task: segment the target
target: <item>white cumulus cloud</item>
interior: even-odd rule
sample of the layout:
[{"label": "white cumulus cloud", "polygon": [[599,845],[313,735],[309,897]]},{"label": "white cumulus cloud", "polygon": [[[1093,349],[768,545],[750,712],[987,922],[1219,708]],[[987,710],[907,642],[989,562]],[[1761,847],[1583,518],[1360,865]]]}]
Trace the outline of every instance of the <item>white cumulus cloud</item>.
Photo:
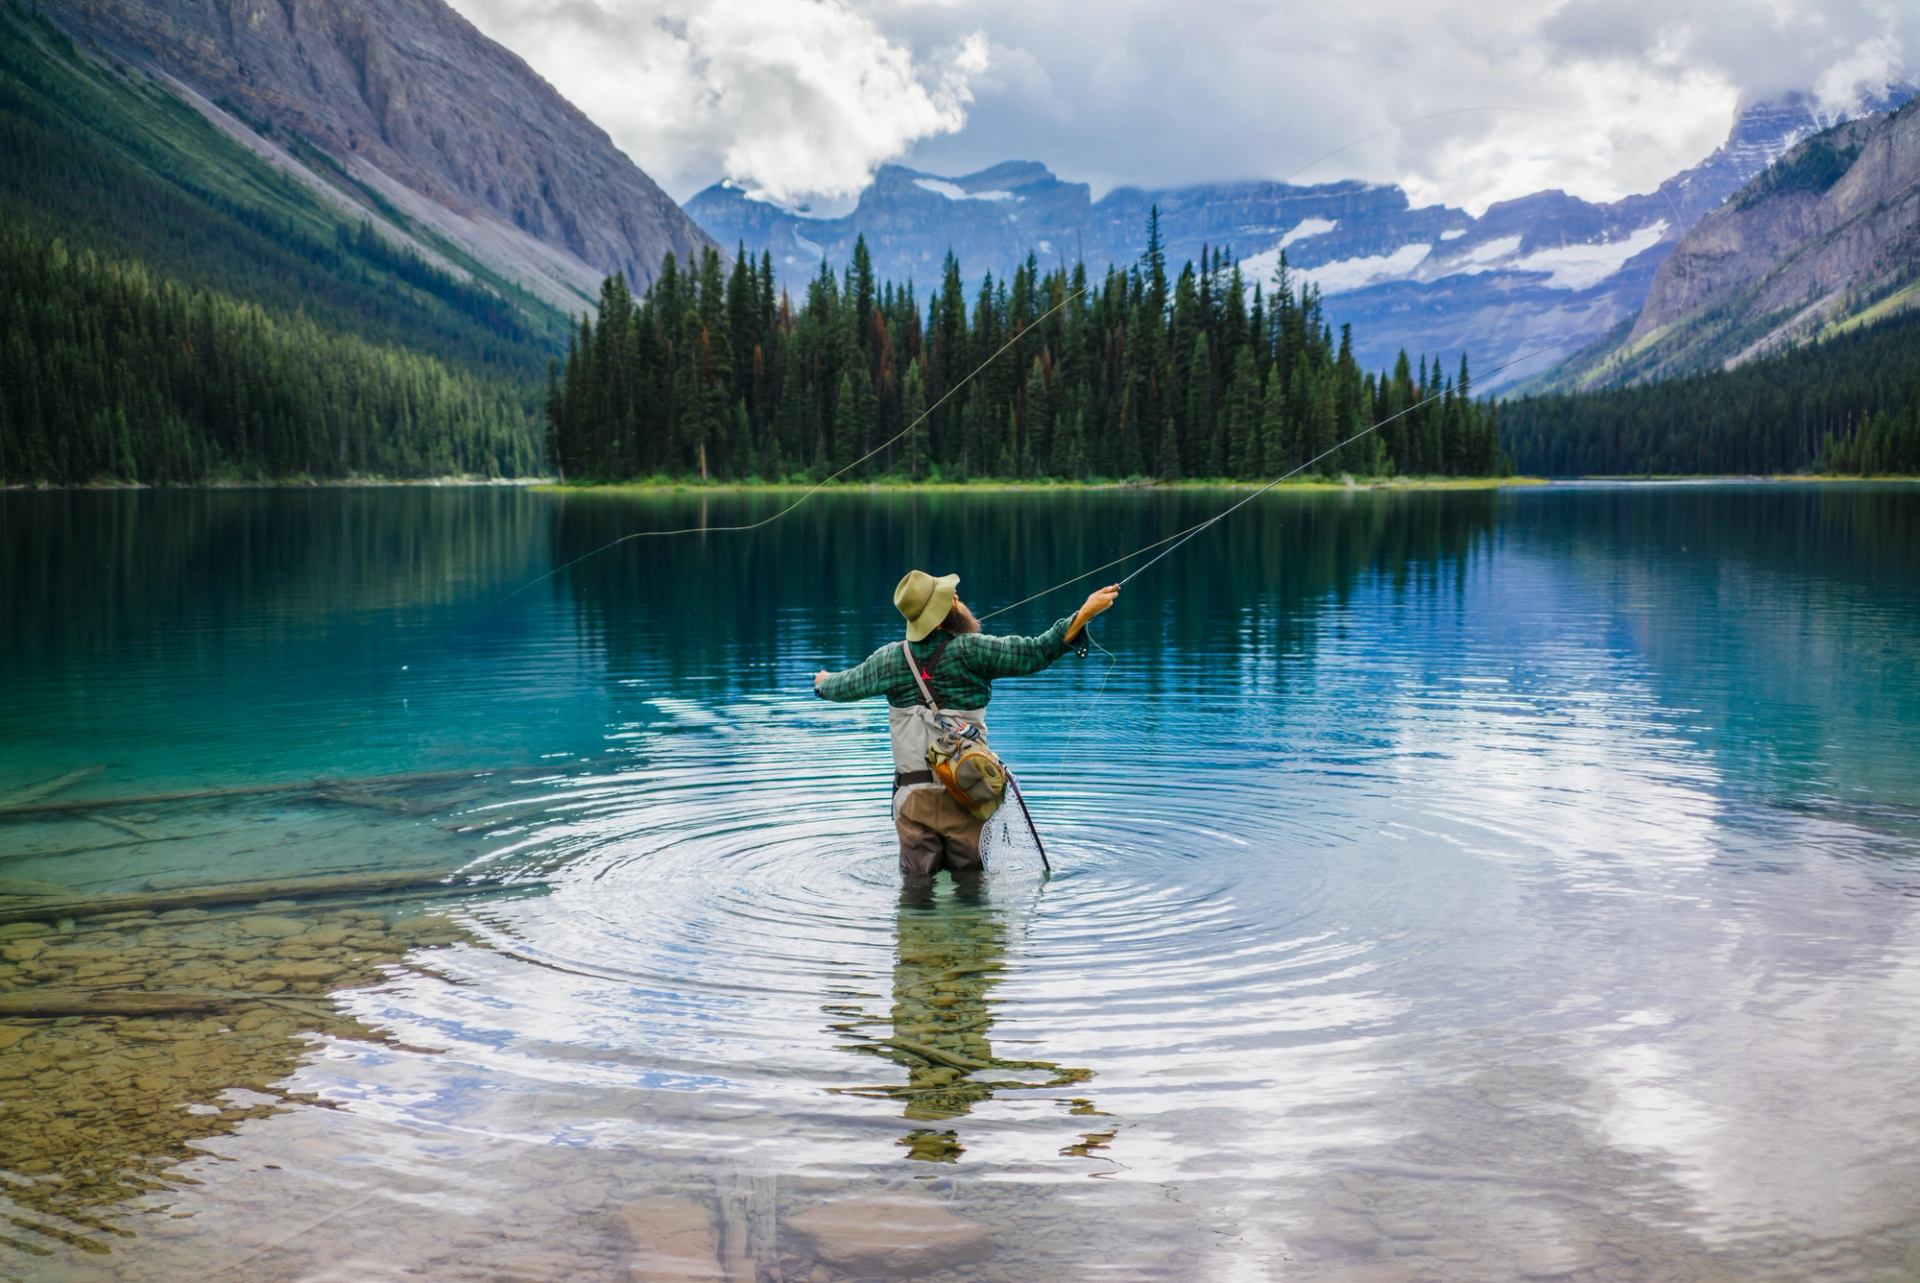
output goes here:
[{"label": "white cumulus cloud", "polygon": [[1404,185],[1415,200],[1483,208],[1492,201],[1554,187],[1597,200],[1648,190],[1719,145],[1741,104],[1801,89],[1834,106],[1915,72],[1920,59],[1920,0],[1430,0],[1346,0],[1338,5],[1278,5],[1262,0],[841,0],[451,0],[488,33],[514,49],[607,129],[638,163],[682,199],[723,175],[777,199],[851,197],[879,164],[896,158],[935,173],[958,174],[1009,159],[1036,159],[1100,191],[1118,185],[1165,186],[1238,177],[1322,182],[1349,176]]},{"label": "white cumulus cloud", "polygon": [[481,30],[516,52],[605,129],[639,165],[680,198],[725,174],[757,194],[779,199],[850,196],[864,187],[877,167],[929,136],[957,131],[965,124],[972,83],[991,65],[988,41],[975,30],[950,30],[922,56],[881,30],[871,16],[837,0],[451,0]]}]

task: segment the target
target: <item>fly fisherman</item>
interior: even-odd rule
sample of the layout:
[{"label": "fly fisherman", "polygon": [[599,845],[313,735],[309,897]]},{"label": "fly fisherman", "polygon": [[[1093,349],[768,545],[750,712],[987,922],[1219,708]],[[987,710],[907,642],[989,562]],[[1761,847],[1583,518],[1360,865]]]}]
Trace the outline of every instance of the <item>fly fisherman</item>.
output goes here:
[{"label": "fly fisherman", "polygon": [[[929,712],[970,724],[979,744],[974,756],[987,756],[985,712],[994,679],[1038,673],[1071,651],[1084,657],[1089,645],[1085,624],[1115,603],[1118,584],[1094,591],[1075,614],[1036,636],[982,635],[978,621],[956,595],[958,575],[934,577],[915,569],[898,581],[892,602],[906,620],[906,644],[885,644],[856,667],[837,673],[817,672],[813,681],[817,696],[844,703],[880,694],[887,696],[894,769],[893,813],[899,837],[901,873],[913,877],[930,877],[944,867],[957,878],[982,870],[981,833],[998,795],[981,810],[969,807],[953,791],[959,787],[936,776],[928,753],[939,726]],[[994,758],[986,774],[999,767]]]}]

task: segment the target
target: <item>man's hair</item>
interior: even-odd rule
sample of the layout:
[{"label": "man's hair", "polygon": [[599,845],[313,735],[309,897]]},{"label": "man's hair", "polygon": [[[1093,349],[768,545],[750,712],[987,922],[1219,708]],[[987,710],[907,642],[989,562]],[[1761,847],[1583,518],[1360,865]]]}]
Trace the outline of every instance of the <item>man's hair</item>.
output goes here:
[{"label": "man's hair", "polygon": [[938,629],[954,634],[976,633],[980,631],[979,621],[963,603],[956,597],[949,612]]}]

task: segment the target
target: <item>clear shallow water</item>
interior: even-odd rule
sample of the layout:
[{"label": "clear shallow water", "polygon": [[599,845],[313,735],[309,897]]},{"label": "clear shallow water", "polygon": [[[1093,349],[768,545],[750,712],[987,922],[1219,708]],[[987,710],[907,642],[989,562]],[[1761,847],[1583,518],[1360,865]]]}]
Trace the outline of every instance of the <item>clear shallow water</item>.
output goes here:
[{"label": "clear shallow water", "polygon": [[[759,515],[777,500],[556,497],[489,490],[2,496],[0,795],[83,770],[53,798],[121,797],[272,783],[376,781],[187,801],[0,818],[0,879],[106,893],[314,873],[431,868],[512,884],[379,911],[420,915],[416,937],[382,933],[368,904],[327,907],[365,961],[333,975],[325,1011],[275,1015],[276,1049],[235,1065],[219,1017],[133,1087],[103,1073],[88,1104],[202,1118],[200,1132],[99,1145],[3,1092],[110,1061],[138,1021],[45,1028],[0,1051],[0,1106],[48,1134],[1,1176],[0,1270],[23,1278],[669,1278],[645,1210],[667,1197],[710,1210],[734,1277],[1176,1278],[1910,1278],[1920,1274],[1920,806],[1920,490],[1686,485],[1439,494],[1282,494],[1261,500],[1133,584],[1096,634],[1111,653],[998,689],[994,741],[1020,771],[1058,872],[1043,882],[1029,843],[998,833],[985,896],[902,902],[886,813],[884,713],[812,700],[810,672],[851,662],[896,632],[886,594],[905,563],[960,570],[964,597],[986,610],[1217,510],[1219,494],[825,496],[766,533],[632,543],[499,603],[544,571],[628,530]],[[825,1262],[806,1209],[879,1194],[921,1194],[992,1237],[924,1269]],[[252,992],[261,966],[333,965],[324,943],[221,953],[226,910],[163,956],[203,948]],[[8,1080],[5,1059],[76,1027],[64,1059]],[[1071,592],[994,622],[1034,630],[1074,605]]]}]

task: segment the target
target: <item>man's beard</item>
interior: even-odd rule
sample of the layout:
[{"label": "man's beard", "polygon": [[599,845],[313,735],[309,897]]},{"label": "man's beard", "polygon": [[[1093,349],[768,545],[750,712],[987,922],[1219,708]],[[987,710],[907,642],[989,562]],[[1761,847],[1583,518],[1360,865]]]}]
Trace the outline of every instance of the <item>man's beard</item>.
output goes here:
[{"label": "man's beard", "polygon": [[940,626],[942,630],[955,634],[976,633],[980,631],[979,621],[961,601],[956,598],[948,614]]}]

